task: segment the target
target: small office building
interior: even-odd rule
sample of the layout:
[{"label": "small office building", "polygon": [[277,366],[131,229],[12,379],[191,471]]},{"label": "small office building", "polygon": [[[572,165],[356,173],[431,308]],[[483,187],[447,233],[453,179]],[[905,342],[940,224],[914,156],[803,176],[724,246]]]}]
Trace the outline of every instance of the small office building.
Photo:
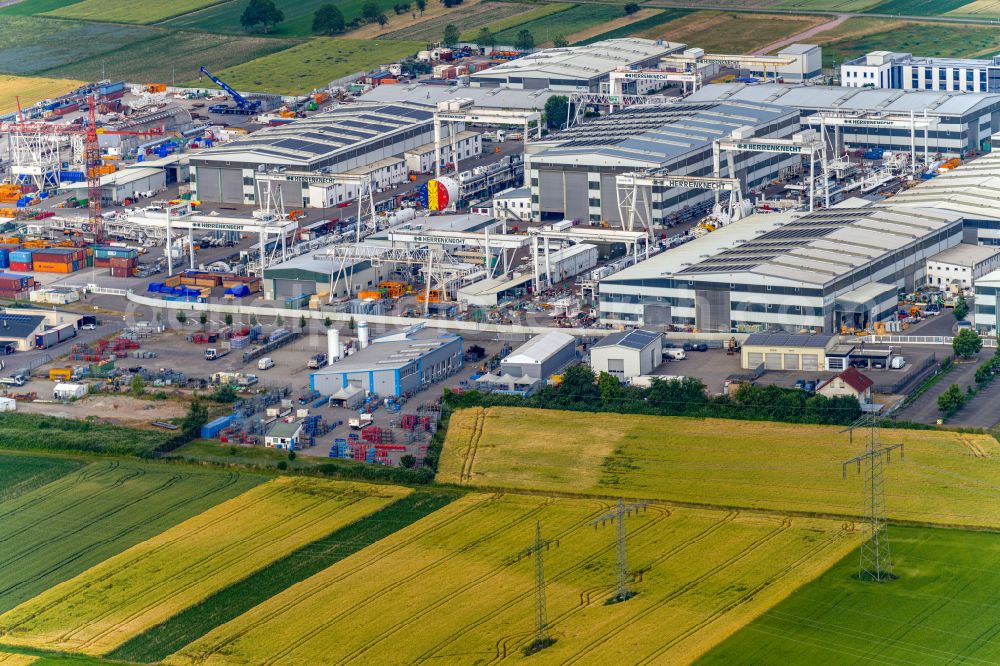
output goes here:
[{"label": "small office building", "polygon": [[302,429],[302,422],[289,422],[279,421],[272,426],[270,430],[266,433],[264,441],[265,447],[270,448],[292,450],[298,449],[298,444]]},{"label": "small office building", "polygon": [[651,374],[662,362],[662,335],[656,332],[639,329],[612,333],[593,345],[590,350],[592,370],[596,373],[607,373],[623,382],[634,377]]},{"label": "small office building", "polygon": [[826,369],[826,354],[835,344],[837,339],[834,335],[826,334],[776,333],[757,333],[749,335],[741,348],[741,368],[746,369],[755,369],[763,365],[765,370],[819,371]]},{"label": "small office building", "polygon": [[927,271],[926,284],[944,291],[949,289],[968,290],[973,288],[975,281],[1000,267],[1000,247],[981,245],[975,245],[963,243],[938,253],[927,260]]},{"label": "small office building", "polygon": [[974,304],[975,308],[972,316],[975,329],[981,334],[995,335],[998,329],[998,320],[997,313],[1000,306],[1000,269],[977,280],[974,287],[975,295]]},{"label": "small office building", "polygon": [[535,336],[501,361],[499,374],[514,377],[528,377],[540,380],[546,380],[553,375],[560,372],[576,360],[576,339],[571,335],[557,331],[553,331]]}]

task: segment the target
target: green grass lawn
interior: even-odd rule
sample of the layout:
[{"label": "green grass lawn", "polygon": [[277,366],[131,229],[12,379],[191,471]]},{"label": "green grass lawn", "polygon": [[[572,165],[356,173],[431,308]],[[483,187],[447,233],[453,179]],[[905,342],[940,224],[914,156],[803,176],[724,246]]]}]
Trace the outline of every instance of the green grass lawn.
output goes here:
[{"label": "green grass lawn", "polygon": [[186,444],[172,452],[170,456],[178,456],[191,461],[242,465],[272,468],[276,468],[277,463],[283,461],[287,463],[289,469],[307,469],[326,462],[326,459],[299,455],[292,461],[288,461],[288,452],[259,446],[251,447],[236,445],[222,444],[215,440],[196,440]]},{"label": "green grass lawn", "polygon": [[860,12],[870,8],[878,4],[880,0],[786,0],[773,4],[768,4],[768,7],[784,9],[818,10],[829,11]]},{"label": "green grass lawn", "polygon": [[1000,537],[994,533],[889,527],[895,573],[900,579],[880,584],[855,580],[859,562],[857,550],[704,656],[698,664],[920,664],[924,666],[951,664],[991,664],[1000,662],[1000,629],[996,617],[996,573],[1000,565]]},{"label": "green grass lawn", "polygon": [[0,612],[5,612],[18,604],[114,555],[260,483],[265,478],[244,473],[194,470],[178,466],[109,460],[96,462],[9,501],[0,502]]},{"label": "green grass lawn", "polygon": [[[246,34],[239,21],[247,3],[240,0],[231,0],[201,10],[188,13],[166,21],[163,25],[175,28],[201,30],[210,32]],[[275,5],[283,12],[285,19],[269,34],[273,36],[292,37],[302,37],[311,36],[313,16],[318,8],[325,4],[329,4],[329,0],[275,0]],[[342,0],[336,3],[348,23],[361,15],[362,8],[368,0]],[[398,0],[375,0],[384,12],[391,13]]]},{"label": "green grass lawn", "polygon": [[146,453],[175,435],[171,431],[130,428],[89,421],[48,417],[39,415],[8,413],[0,415],[0,447],[7,449],[34,450],[72,450],[124,455]]},{"label": "green grass lawn", "polygon": [[357,40],[334,38],[314,38],[303,44],[217,72],[218,76],[238,90],[259,91],[288,94],[299,94],[328,85],[330,81],[361,71],[369,70],[379,65],[385,65],[412,54],[425,47],[425,42],[389,40]]},{"label": "green grass lawn", "polygon": [[392,503],[386,507],[301,548],[235,584],[223,589],[165,622],[128,641],[108,655],[112,659],[146,662],[159,661],[217,627],[235,618],[280,592],[428,515],[452,501],[456,495],[419,491]]},{"label": "green grass lawn", "polygon": [[84,461],[66,457],[32,456],[0,452],[0,502],[11,500],[18,496],[44,485],[84,465]]},{"label": "green grass lawn", "polygon": [[604,22],[620,18],[625,15],[621,5],[576,5],[569,9],[497,32],[495,36],[499,45],[513,45],[520,30],[527,30],[531,32],[537,45],[550,42],[558,35],[568,36]]}]

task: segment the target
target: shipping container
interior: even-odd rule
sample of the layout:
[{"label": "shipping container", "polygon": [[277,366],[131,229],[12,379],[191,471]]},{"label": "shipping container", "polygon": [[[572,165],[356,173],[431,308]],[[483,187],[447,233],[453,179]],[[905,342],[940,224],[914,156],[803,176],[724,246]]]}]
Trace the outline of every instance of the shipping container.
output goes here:
[{"label": "shipping container", "polygon": [[16,271],[32,271],[33,267],[31,262],[19,262],[11,260],[9,264],[9,269]]},{"label": "shipping container", "polygon": [[29,275],[22,275],[11,273],[0,273],[0,287],[7,288],[26,288],[34,284],[34,278]]},{"label": "shipping container", "polygon": [[70,273],[74,272],[76,264],[72,262],[51,262],[35,261],[33,265],[33,270],[36,272],[51,273]]}]

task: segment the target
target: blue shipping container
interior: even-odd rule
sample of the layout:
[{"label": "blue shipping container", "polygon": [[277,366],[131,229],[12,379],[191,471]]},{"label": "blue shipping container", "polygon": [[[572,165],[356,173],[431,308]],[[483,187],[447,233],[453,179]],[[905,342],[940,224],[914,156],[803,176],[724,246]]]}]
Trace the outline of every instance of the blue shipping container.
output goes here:
[{"label": "blue shipping container", "polygon": [[9,252],[9,260],[14,262],[29,263],[33,261],[31,250],[17,250]]},{"label": "blue shipping container", "polygon": [[233,415],[231,415],[218,418],[202,426],[201,433],[200,432],[201,437],[207,439],[214,438],[224,429],[230,425],[233,419]]}]

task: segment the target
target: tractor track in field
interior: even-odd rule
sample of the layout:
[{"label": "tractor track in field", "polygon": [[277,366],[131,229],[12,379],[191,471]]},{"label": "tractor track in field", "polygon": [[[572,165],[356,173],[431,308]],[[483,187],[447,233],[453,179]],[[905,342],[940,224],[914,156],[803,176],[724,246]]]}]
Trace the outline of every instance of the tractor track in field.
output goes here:
[{"label": "tractor track in field", "polygon": [[778,527],[752,542],[741,550],[707,571],[682,585],[658,600],[653,604],[610,629],[604,634],[588,644],[562,663],[571,664],[575,663],[606,643],[621,632],[626,626],[644,618],[676,599],[689,592],[703,582],[717,575],[732,565],[766,544],[791,527],[791,520],[785,518]]},{"label": "tractor track in field", "polygon": [[[234,642],[256,628],[269,622],[326,589],[326,586],[339,582],[364,570],[422,539],[428,534],[432,534],[447,527],[452,523],[463,518],[471,513],[496,502],[502,498],[502,494],[487,495],[483,500],[464,508],[446,522],[441,522],[426,530],[418,532],[406,539],[391,546],[377,556],[347,570],[331,580],[326,581],[324,586],[311,589],[305,594],[294,598],[267,612],[261,620],[254,625],[249,625],[229,636],[223,641],[210,647],[213,652]],[[420,520],[424,520],[435,514],[432,513]]]},{"label": "tractor track in field", "polygon": [[460,476],[460,483],[471,483],[475,459],[478,452],[478,445],[484,431],[486,417],[489,410],[484,408],[477,412],[476,418],[463,461]]},{"label": "tractor track in field", "polygon": [[[111,544],[141,528],[142,524],[137,523],[128,526],[117,532],[92,543],[85,548],[72,553],[47,568],[28,577],[18,580],[16,584],[0,589],[0,597],[26,585],[36,582],[62,569],[71,563],[85,556],[90,552],[105,545]],[[183,498],[175,503],[163,508],[160,515],[169,513],[191,502],[201,500],[236,484],[240,477],[239,472],[228,472],[224,483],[210,487],[197,495]],[[87,524],[87,527],[119,512],[118,511],[103,514],[93,521]],[[56,539],[50,539],[34,548],[31,553],[39,547],[48,546]],[[147,494],[125,506],[127,507],[153,495]],[[63,533],[60,538],[67,535]]]},{"label": "tractor track in field", "polygon": [[797,559],[741,595],[721,608],[717,609],[710,615],[672,639],[637,663],[642,664],[650,663],[659,657],[665,652],[718,619],[735,608],[747,602],[768,587],[810,561],[824,551],[834,542],[836,537],[831,536],[803,554]]},{"label": "tractor track in field", "polygon": [[[531,596],[534,592],[528,592],[518,595],[487,614],[474,619],[460,629],[433,646],[415,659],[413,663],[422,663],[427,660],[433,658],[436,652],[459,639],[467,631],[476,625],[494,618]],[[580,560],[572,566],[561,571],[547,580],[548,584],[562,580],[594,560],[610,551],[615,546],[611,544],[596,551],[587,557]],[[632,534],[640,534],[672,515],[668,509],[654,505],[653,509],[659,509],[663,513],[654,520],[648,521],[638,528],[633,530]],[[567,529],[566,534],[585,525],[585,521]]]},{"label": "tractor track in field", "polygon": [[[412,580],[448,563],[453,559],[531,520],[557,502],[553,499],[549,499],[538,504],[496,532],[484,535],[469,542],[445,556],[415,571],[406,579],[394,582],[367,598],[362,602],[351,607],[347,612],[354,612],[367,606],[372,602],[392,593]],[[382,640],[385,636],[379,636],[356,648],[349,654],[338,659],[335,663],[342,664],[352,661]],[[506,568],[508,564],[504,563],[467,585],[463,585],[460,589],[472,586],[492,576],[497,572]],[[404,625],[441,603],[437,602],[423,609],[420,614],[410,614]],[[301,638],[299,644],[285,654],[290,653],[313,638],[319,632],[310,632],[309,637]],[[458,591],[447,594],[445,599],[455,595]],[[397,624],[393,630],[398,630],[403,624]],[[275,663],[272,659],[265,663],[269,665]]]}]

